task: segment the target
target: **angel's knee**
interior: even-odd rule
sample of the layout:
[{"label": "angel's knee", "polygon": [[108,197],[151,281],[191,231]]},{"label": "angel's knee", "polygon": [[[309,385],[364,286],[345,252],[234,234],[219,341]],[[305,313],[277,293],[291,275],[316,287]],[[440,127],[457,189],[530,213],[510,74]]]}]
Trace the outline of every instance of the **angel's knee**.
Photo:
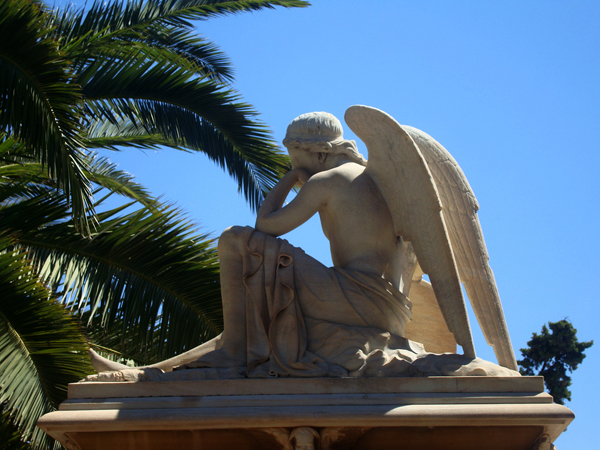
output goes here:
[{"label": "angel's knee", "polygon": [[219,255],[223,255],[224,253],[235,252],[240,252],[244,244],[243,240],[244,238],[245,227],[237,226],[233,226],[224,230],[222,234],[220,235],[218,245],[218,249]]}]

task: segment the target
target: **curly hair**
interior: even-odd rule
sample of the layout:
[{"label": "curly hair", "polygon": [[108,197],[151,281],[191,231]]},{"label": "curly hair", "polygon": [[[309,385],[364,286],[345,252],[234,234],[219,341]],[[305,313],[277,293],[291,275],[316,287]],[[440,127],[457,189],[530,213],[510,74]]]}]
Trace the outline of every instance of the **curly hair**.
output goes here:
[{"label": "curly hair", "polygon": [[299,116],[291,122],[287,129],[286,136],[282,143],[288,150],[301,150],[310,152],[323,153],[342,154],[348,157],[352,161],[361,165],[366,166],[367,161],[359,152],[355,142],[356,141],[343,139],[343,133],[341,124],[337,118],[330,113],[322,112],[313,112]]}]

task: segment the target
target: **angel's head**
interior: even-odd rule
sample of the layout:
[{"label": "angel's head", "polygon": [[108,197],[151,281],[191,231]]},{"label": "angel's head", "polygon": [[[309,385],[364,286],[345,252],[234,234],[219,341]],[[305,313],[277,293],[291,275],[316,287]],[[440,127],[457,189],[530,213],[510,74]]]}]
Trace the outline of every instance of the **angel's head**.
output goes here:
[{"label": "angel's head", "polygon": [[308,152],[320,161],[325,161],[329,154],[345,156],[352,161],[361,165],[366,165],[366,160],[358,151],[355,141],[343,139],[343,130],[340,121],[330,113],[322,112],[313,112],[299,116],[291,122],[287,129],[286,136],[282,144],[287,148],[292,160],[292,167],[302,167],[303,152]]}]

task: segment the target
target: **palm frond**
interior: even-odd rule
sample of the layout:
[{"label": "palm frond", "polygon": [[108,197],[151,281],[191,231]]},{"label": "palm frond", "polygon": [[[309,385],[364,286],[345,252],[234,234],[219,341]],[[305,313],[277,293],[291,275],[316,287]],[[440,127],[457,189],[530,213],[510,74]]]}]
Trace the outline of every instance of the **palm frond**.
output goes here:
[{"label": "palm frond", "polygon": [[[82,238],[68,222],[58,221],[37,230],[21,234],[18,242],[31,256],[41,279],[53,290],[61,293],[63,303],[74,312],[85,314],[88,324],[98,320],[104,329],[114,331],[115,324],[119,324],[119,336],[131,336],[132,353],[167,357],[192,347],[215,336],[222,328],[221,303],[217,255],[213,241],[202,235],[193,235],[191,226],[177,210],[162,205],[154,211],[145,209],[122,215],[122,208],[98,214],[99,226],[90,239]],[[0,210],[8,215],[12,207],[24,209],[24,204],[36,205],[31,199]],[[169,332],[169,340],[164,339]]]},{"label": "palm frond", "polygon": [[15,163],[9,164],[0,165],[0,183],[9,183],[14,182],[44,184],[51,185],[55,187],[55,183],[53,178],[49,176],[48,171],[41,164],[35,163],[28,163],[24,164]]},{"label": "palm frond", "polygon": [[[87,354],[87,346],[83,335],[78,325],[62,306],[51,299],[50,291],[38,282],[22,253],[7,251],[0,254],[0,346],[0,384],[2,388],[0,403],[4,403],[11,412],[11,418],[19,427],[24,439],[36,446],[51,446],[52,439],[35,426],[37,419],[46,413],[55,410],[66,397],[68,383],[77,381],[92,371]],[[5,238],[0,238],[0,248],[11,249],[11,242]]]},{"label": "palm frond", "polygon": [[[112,106],[121,103],[121,112],[126,110],[128,99],[144,100],[175,105],[197,114],[222,130],[223,134],[237,146],[263,145],[270,140],[268,127],[249,118],[257,115],[251,106],[240,102],[240,97],[236,92],[210,80],[200,80],[171,60],[164,58],[161,53],[153,53],[156,59],[150,60],[146,58],[148,53],[141,54],[132,52],[127,59],[102,59],[89,66],[79,74],[78,79],[82,86],[87,101],[106,101],[114,98]],[[107,116],[102,118],[111,119]]]},{"label": "palm frond", "polygon": [[310,6],[308,2],[299,0],[256,0],[252,1],[232,0],[228,1],[218,0],[131,0],[126,2],[114,1],[105,2],[98,0],[93,3],[89,10],[68,11],[61,15],[57,14],[56,27],[56,34],[62,36],[66,42],[78,37],[101,32],[108,35],[122,31],[143,29],[155,24],[178,27],[192,28],[191,20],[205,20],[214,16],[231,14],[264,9],[272,9],[278,6],[289,8]]},{"label": "palm frond", "polygon": [[54,41],[43,37],[48,31],[44,27],[45,13],[37,3],[24,0],[13,0],[0,3],[0,40],[3,44],[0,48],[0,132],[13,136],[33,154],[37,161],[48,168],[49,172],[57,181],[70,200],[79,225],[84,232],[90,230],[86,214],[93,211],[90,185],[84,174],[84,164],[82,159],[79,118],[73,106],[81,101],[81,92],[70,74],[68,61],[60,54]]},{"label": "palm frond", "polygon": [[[249,118],[256,114],[249,105],[241,103],[236,93],[208,80],[203,81],[194,78],[169,61],[156,60],[141,63],[133,58],[121,61],[105,61],[92,65],[81,75],[90,115],[96,120],[91,125],[90,137],[110,137],[108,131],[115,136],[119,131],[117,125],[122,124],[126,132],[145,130],[148,135],[161,134],[176,147],[185,147],[206,152],[212,158],[218,158],[222,161],[241,161],[229,171],[245,195],[252,208],[258,207],[265,194],[288,168],[288,160],[270,138],[268,129],[262,124]],[[113,127],[109,128],[104,124],[108,121]],[[215,156],[222,151],[223,156]]]},{"label": "palm frond", "polygon": [[10,418],[10,411],[4,409],[4,405],[0,405],[0,442],[4,442],[2,449],[5,450],[32,450],[31,446],[21,440],[21,435],[17,427]]},{"label": "palm frond", "polygon": [[91,152],[86,159],[88,169],[86,173],[87,178],[92,182],[104,188],[108,189],[111,193],[115,193],[137,201],[147,207],[154,207],[155,199],[146,188],[142,185],[133,181],[134,177],[130,174],[124,171],[117,169],[117,164],[113,163],[106,157],[101,157]]},{"label": "palm frond", "polygon": [[[55,222],[68,220],[70,212],[66,199],[55,190],[39,190],[33,189],[30,183],[23,182],[5,183],[0,190],[0,236],[10,236],[17,241],[21,236]],[[75,229],[70,223],[71,228]]]},{"label": "palm frond", "polygon": [[146,58],[153,59],[155,54],[161,54],[163,59],[169,59],[183,68],[191,74],[227,83],[233,81],[233,70],[227,57],[215,44],[189,30],[159,25],[152,25],[140,31],[126,30],[116,34],[107,35],[101,32],[83,37],[63,47],[63,51],[69,55],[74,72],[79,72],[88,65],[100,58],[127,59],[133,52],[146,53]]},{"label": "palm frond", "polygon": [[8,136],[4,133],[0,132],[0,165],[27,162],[33,162],[34,158],[21,143],[12,136]]},{"label": "palm frond", "polygon": [[[116,151],[122,151],[122,147],[159,150],[161,146],[174,148],[183,151],[190,151],[190,149],[181,146],[176,142],[157,132],[153,134],[150,129],[155,128],[152,121],[144,126],[131,112],[129,106],[123,106],[127,109],[121,113],[121,102],[105,101],[91,101],[86,104],[94,116],[99,117],[110,116],[111,120],[98,119],[91,122],[88,131],[85,141],[88,148],[93,149],[101,148]],[[135,119],[136,123],[132,122],[130,115]],[[123,114],[127,117],[119,117]]]},{"label": "palm frond", "polygon": [[215,44],[205,39],[196,37],[191,32],[193,27],[189,20],[203,20],[213,16],[258,10],[277,6],[292,7],[301,7],[308,6],[307,2],[294,0],[264,1],[174,0],[152,0],[148,1],[106,2],[97,1],[93,3],[89,10],[68,8],[61,13],[57,11],[53,23],[53,36],[59,43],[62,49],[69,53],[77,69],[100,53],[106,55],[107,49],[115,44],[128,43],[130,47],[134,41],[142,42],[144,48],[150,47],[168,49],[194,65],[192,72],[201,76],[225,82],[233,81],[233,73],[229,60],[218,48]]},{"label": "palm frond", "polygon": [[215,44],[207,40],[197,37],[192,32],[166,27],[152,26],[142,32],[120,33],[119,39],[109,38],[100,34],[85,37],[86,43],[77,41],[64,48],[64,52],[69,55],[72,70],[77,73],[82,72],[87,67],[97,61],[105,59],[116,60],[130,59],[133,55],[139,61],[149,61],[157,58],[168,60],[178,65],[191,75],[226,83],[233,81],[233,71],[226,56],[218,48]]},{"label": "palm frond", "polygon": [[[100,135],[86,140],[86,146],[90,149],[97,149],[101,148],[107,150],[120,151],[124,148],[130,147],[140,149],[160,149],[161,146],[172,147],[170,142],[162,136],[158,135],[151,135],[144,131],[144,132],[133,134]],[[180,149],[185,151],[188,149]]]},{"label": "palm frond", "polygon": [[[135,200],[148,207],[154,204],[155,200],[144,186],[133,181],[134,177],[128,173],[117,169],[117,165],[104,158],[91,153],[86,159],[86,164],[88,168],[85,172],[86,177],[95,184],[107,189],[112,193],[120,195]],[[37,163],[15,164],[0,165],[0,183],[17,183],[21,185],[23,190],[18,189],[16,197],[21,198],[24,194],[28,197],[37,192],[41,186],[56,188],[55,179],[49,175],[47,168]],[[9,192],[5,188],[3,192]],[[34,183],[37,187],[32,186]]]},{"label": "palm frond", "polygon": [[217,80],[221,82],[229,82],[233,81],[233,71],[229,59],[219,48],[216,44],[204,38],[199,37],[192,32],[185,29],[178,29],[170,27],[156,26],[148,27],[141,41],[147,46],[155,48],[160,48],[174,52],[174,54],[194,64],[197,67],[195,71],[199,76]]},{"label": "palm frond", "polygon": [[[203,152],[213,161],[230,174],[238,184],[238,190],[243,193],[251,207],[257,207],[267,193],[287,169],[288,165],[287,157],[278,152],[257,146],[236,147],[223,134],[220,130],[196,114],[180,107],[161,103],[145,101],[130,101],[126,103],[127,109],[121,115],[132,113],[136,116],[136,126],[127,119],[121,120],[114,124],[108,124],[104,121],[99,121],[91,126],[90,132],[94,138],[107,139],[121,135],[128,136],[127,140],[114,141],[132,146],[139,143],[163,145],[183,150],[195,150]],[[126,108],[121,102],[114,102],[112,110],[119,111]],[[138,139],[133,138],[137,133]]]}]

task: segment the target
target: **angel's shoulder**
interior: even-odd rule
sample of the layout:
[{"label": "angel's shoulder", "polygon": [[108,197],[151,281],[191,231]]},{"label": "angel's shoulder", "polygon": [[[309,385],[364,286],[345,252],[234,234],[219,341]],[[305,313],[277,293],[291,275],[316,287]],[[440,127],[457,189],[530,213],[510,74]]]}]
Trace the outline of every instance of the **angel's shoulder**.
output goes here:
[{"label": "angel's shoulder", "polygon": [[324,183],[345,184],[353,182],[354,180],[364,172],[364,167],[354,163],[347,163],[317,173],[310,178],[313,179],[317,182]]},{"label": "angel's shoulder", "polygon": [[340,204],[344,205],[353,204],[360,204],[373,201],[373,197],[380,194],[369,175],[365,172],[364,167],[357,164],[345,164],[318,173],[312,176],[307,184],[312,186],[306,191],[307,195],[314,195],[324,199],[330,207]]}]

